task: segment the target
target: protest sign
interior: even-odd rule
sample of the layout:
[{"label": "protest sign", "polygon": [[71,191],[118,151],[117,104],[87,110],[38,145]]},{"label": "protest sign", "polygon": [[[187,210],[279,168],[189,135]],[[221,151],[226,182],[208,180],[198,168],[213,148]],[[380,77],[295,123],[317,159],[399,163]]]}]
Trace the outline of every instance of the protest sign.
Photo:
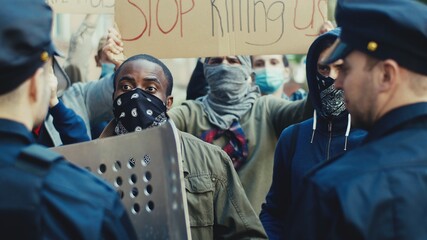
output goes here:
[{"label": "protest sign", "polygon": [[114,14],[114,8],[115,0],[45,0],[52,8],[56,13],[63,13],[86,14],[91,13],[104,14]]},{"label": "protest sign", "polygon": [[327,0],[196,0],[136,0],[132,1],[117,1],[115,8],[115,19],[125,44],[125,55],[129,56],[141,53],[148,53],[160,58],[195,57],[252,54],[264,54],[305,53],[311,43],[318,34],[320,26],[327,20]]}]

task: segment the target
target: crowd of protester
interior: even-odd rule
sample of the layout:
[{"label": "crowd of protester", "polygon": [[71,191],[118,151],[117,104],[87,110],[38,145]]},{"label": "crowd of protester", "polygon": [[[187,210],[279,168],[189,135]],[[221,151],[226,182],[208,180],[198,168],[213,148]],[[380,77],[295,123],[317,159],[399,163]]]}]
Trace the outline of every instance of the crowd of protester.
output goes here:
[{"label": "crowd of protester", "polygon": [[124,59],[125,45],[117,29],[111,28],[99,42],[94,60],[101,71],[99,79],[88,80],[88,47],[98,20],[96,15],[88,15],[72,38],[64,70],[58,64],[59,53],[53,43],[51,35],[53,16],[51,9],[44,0],[5,0],[0,9],[0,59],[0,185],[0,233],[8,239],[136,239],[139,226],[133,226],[123,205],[113,186],[47,148],[112,137],[159,126],[171,120],[177,128],[182,160],[191,237],[195,239],[427,239],[427,227],[424,221],[427,213],[427,107],[427,4],[414,0],[338,0],[336,10],[337,27],[328,21],[322,27],[306,53],[305,72],[308,89],[296,84],[292,67],[286,55],[240,55],[200,57],[189,80],[186,100],[175,105],[172,93],[174,80],[170,69],[158,58],[143,53]]}]

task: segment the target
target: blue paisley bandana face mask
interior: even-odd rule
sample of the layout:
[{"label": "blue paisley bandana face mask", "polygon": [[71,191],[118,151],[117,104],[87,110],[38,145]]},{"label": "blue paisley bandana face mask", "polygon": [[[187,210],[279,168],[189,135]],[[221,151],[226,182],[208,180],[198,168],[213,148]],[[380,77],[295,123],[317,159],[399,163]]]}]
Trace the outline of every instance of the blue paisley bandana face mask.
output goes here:
[{"label": "blue paisley bandana face mask", "polygon": [[338,116],[346,110],[344,99],[344,95],[342,90],[339,90],[334,87],[334,79],[330,77],[326,77],[317,72],[316,77],[318,82],[318,86],[320,93],[321,107],[322,105],[320,114],[325,118]]},{"label": "blue paisley bandana face mask", "polygon": [[270,94],[276,92],[282,85],[285,81],[284,73],[283,69],[277,68],[262,68],[264,69],[259,69],[255,70],[255,81],[256,85],[258,85],[260,89],[262,94]]},{"label": "blue paisley bandana face mask", "polygon": [[118,135],[136,131],[140,131],[147,128],[158,126],[166,122],[167,120],[166,109],[167,111],[166,105],[157,97],[138,88],[132,91],[127,92],[117,97],[114,101],[113,105],[114,107],[113,111],[116,122],[115,133]]}]

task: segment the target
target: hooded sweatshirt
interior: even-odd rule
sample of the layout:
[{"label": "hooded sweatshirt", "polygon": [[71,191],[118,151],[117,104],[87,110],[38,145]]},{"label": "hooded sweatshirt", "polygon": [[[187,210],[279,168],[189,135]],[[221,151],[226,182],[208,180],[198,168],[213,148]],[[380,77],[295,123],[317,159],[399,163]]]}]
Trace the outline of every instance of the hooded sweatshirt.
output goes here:
[{"label": "hooded sweatshirt", "polygon": [[266,197],[266,203],[263,204],[260,218],[267,233],[270,239],[279,239],[284,238],[284,228],[290,207],[295,200],[304,175],[317,164],[337,156],[359,145],[367,133],[363,130],[351,129],[351,121],[349,121],[349,114],[346,110],[336,117],[323,117],[319,114],[322,106],[316,76],[318,59],[321,52],[325,49],[324,44],[325,40],[330,40],[334,41],[339,35],[339,29],[335,29],[318,37],[312,44],[307,54],[306,67],[307,78],[311,101],[315,110],[313,117],[307,120],[289,127],[283,130],[276,146],[274,161],[273,180],[270,190]]}]

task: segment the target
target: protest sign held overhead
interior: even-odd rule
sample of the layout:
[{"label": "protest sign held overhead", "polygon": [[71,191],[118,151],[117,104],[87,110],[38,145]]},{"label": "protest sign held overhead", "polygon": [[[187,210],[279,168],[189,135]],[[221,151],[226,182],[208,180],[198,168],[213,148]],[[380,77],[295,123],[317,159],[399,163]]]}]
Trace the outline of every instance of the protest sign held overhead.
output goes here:
[{"label": "protest sign held overhead", "polygon": [[140,53],[147,53],[162,58],[211,56],[253,54],[305,53],[319,31],[321,24],[327,20],[327,0],[227,0],[147,0],[149,1],[136,0],[132,1],[116,1],[115,12],[115,18],[125,43],[125,55],[129,56]]}]

